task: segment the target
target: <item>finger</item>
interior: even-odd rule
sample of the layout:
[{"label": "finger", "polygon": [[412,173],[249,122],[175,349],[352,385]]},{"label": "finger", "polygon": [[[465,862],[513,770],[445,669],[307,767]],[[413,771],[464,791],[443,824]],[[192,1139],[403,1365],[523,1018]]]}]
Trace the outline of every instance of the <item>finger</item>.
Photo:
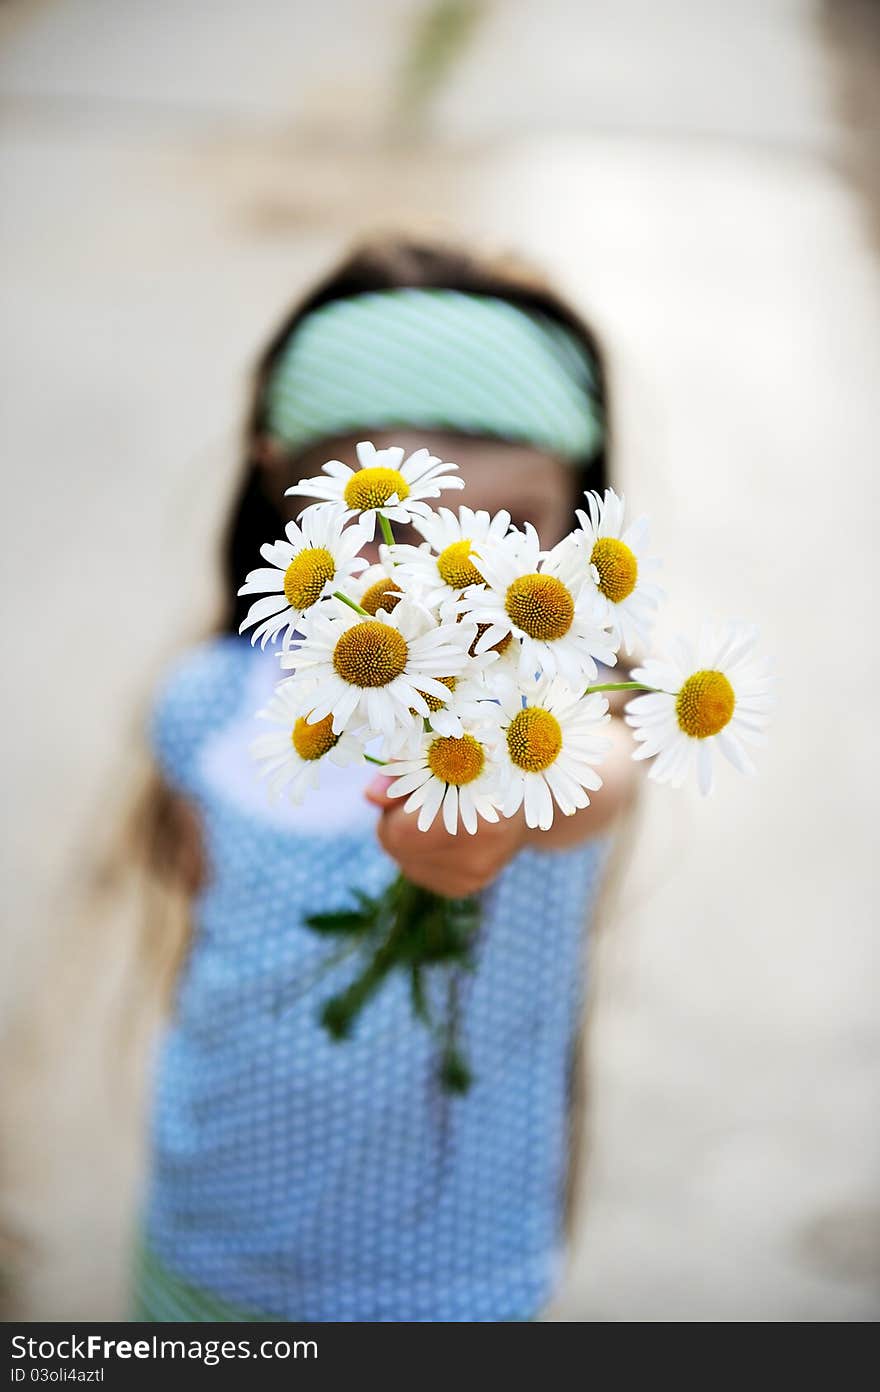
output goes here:
[{"label": "finger", "polygon": [[426,834],[418,831],[416,815],[405,813],[399,802],[392,801],[383,806],[382,814],[377,824],[377,836],[383,848],[397,859],[405,855],[422,857],[432,848]]},{"label": "finger", "polygon": [[439,854],[447,863],[452,863],[460,850],[464,838],[450,835],[439,819],[426,831],[419,831],[417,814],[413,812],[407,813],[398,801],[392,801],[383,810],[378,829],[379,839],[384,848],[397,859],[408,857],[424,861]]},{"label": "finger", "polygon": [[367,801],[382,809],[391,808],[398,805],[396,801],[388,796],[387,791],[394,779],[378,773],[367,786],[364,792]]},{"label": "finger", "polygon": [[384,806],[377,828],[377,834],[381,844],[387,852],[397,858],[406,853],[411,854],[415,851],[423,854],[428,848],[424,835],[418,831],[417,822],[415,815],[405,813],[399,802],[389,800]]}]

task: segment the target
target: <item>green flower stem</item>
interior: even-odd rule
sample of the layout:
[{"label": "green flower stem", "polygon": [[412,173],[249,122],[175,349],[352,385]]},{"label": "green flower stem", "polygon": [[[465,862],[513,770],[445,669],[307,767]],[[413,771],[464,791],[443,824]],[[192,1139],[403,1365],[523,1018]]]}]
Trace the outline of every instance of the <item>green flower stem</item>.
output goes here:
[{"label": "green flower stem", "polygon": [[363,944],[360,936],[356,936],[353,941],[346,944],[337,951],[325,959],[318,970],[310,974],[286,1000],[286,1004],[277,1006],[275,1011],[283,1016],[287,1015],[321,978],[327,970],[341,963],[358,951],[362,950]]},{"label": "green flower stem", "polygon": [[384,760],[371,755],[367,753],[364,753],[364,758],[371,763],[377,765],[384,767],[386,766],[387,761]]},{"label": "green flower stem", "polygon": [[321,1015],[322,1023],[335,1038],[340,1039],[348,1036],[356,1018],[399,960],[401,939],[406,935],[420,891],[399,874],[379,905],[381,915],[376,924],[386,935],[359,976],[343,991],[326,1002]]},{"label": "green flower stem", "polygon": [[590,694],[602,692],[638,690],[654,693],[658,693],[660,689],[654,688],[638,682],[625,682],[621,683],[607,683],[592,685],[587,688],[583,694],[585,696]]},{"label": "green flower stem", "polygon": [[349,597],[341,591],[334,591],[334,596],[360,615],[367,618],[372,617],[369,613]]},{"label": "green flower stem", "polygon": [[321,1018],[324,1025],[335,1038],[340,1039],[347,1037],[357,1016],[368,1001],[376,992],[395,964],[397,956],[397,938],[393,935],[379,947],[360,976],[345,990],[325,1003]]},{"label": "green flower stem", "polygon": [[444,1041],[441,1058],[440,1080],[448,1092],[465,1094],[471,1086],[472,1075],[459,1046],[460,1018],[459,976],[453,971],[449,978],[447,996],[447,1012],[444,1031]]},{"label": "green flower stem", "polygon": [[[402,971],[408,976],[413,1012],[437,1038],[441,1084],[446,1091],[464,1093],[470,1084],[470,1073],[459,1042],[458,982],[461,974],[473,967],[472,949],[479,923],[480,909],[477,899],[449,899],[433,894],[400,875],[374,899],[357,888],[352,892],[358,907],[328,914],[316,914],[305,920],[308,926],[322,935],[343,934],[354,951],[364,951],[360,971],[348,985],[323,1003],[321,1022],[335,1040],[349,1037],[359,1016],[393,971]],[[434,1019],[424,968],[444,966],[450,973],[445,1022]]]},{"label": "green flower stem", "polygon": [[384,540],[389,546],[393,545],[395,540],[390,521],[380,511],[378,517],[380,527]]}]

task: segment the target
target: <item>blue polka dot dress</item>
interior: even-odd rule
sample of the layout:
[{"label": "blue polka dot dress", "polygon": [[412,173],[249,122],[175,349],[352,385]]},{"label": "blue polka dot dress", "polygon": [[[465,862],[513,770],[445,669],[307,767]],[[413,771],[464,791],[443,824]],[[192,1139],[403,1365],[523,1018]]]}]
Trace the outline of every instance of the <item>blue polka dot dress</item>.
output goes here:
[{"label": "blue polka dot dress", "polygon": [[380,891],[397,873],[375,839],[375,812],[361,795],[373,771],[324,765],[321,788],[299,807],[270,801],[247,747],[264,726],[254,719],[278,677],[277,659],[231,637],[213,640],[186,655],[166,678],[155,709],[152,739],[163,774],[200,812],[210,873],[194,905],[194,937],[158,1061],[145,1237],[154,1296],[152,1318],[237,1318],[305,1321],[495,1321],[533,1317],[552,1293],[560,1249],[572,1053],[580,1011],[584,938],[606,850],[596,841],[566,852],[523,851],[485,895],[475,971],[466,977],[462,999],[462,1042],[475,1078],[464,1096],[448,1095],[436,1083],[436,1042],[413,1015],[406,977],[395,973],[365,1009],[350,1040],[334,1043],[317,1020],[321,1003],[354,975],[352,961],[324,967],[335,946],[303,926],[305,915],[352,905],[351,888]]}]

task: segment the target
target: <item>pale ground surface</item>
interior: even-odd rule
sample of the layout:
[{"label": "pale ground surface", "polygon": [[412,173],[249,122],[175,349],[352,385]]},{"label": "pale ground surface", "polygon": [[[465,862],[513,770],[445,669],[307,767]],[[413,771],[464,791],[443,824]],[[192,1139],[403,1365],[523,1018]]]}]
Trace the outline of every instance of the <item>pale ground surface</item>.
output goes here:
[{"label": "pale ground surface", "polygon": [[640,508],[650,510],[670,597],[664,632],[708,614],[759,619],[781,676],[779,717],[758,784],[725,777],[712,806],[653,787],[644,801],[640,842],[597,951],[591,1045],[592,1157],[572,1269],[559,1309],[562,1319],[854,1319],[878,1313],[880,1033],[872,911],[876,892],[876,745],[872,543],[876,521],[876,404],[880,365],[878,286],[857,203],[838,170],[830,76],[807,0],[694,3],[495,3],[439,98],[422,147],[381,147],[390,78],[414,4],[154,3],[7,3],[0,15],[5,506],[3,512],[5,886],[9,925],[2,956],[2,1018],[39,983],[41,1020],[7,1049],[3,1128],[4,1218],[28,1256],[9,1311],[30,1318],[112,1317],[123,1312],[122,1275],[139,1166],[142,1057],[155,1010],[138,985],[126,923],[103,914],[72,926],[73,874],[115,820],[125,789],[125,756],[156,670],[210,615],[214,578],[206,562],[234,471],[233,439],[247,362],[286,301],[358,230],[417,216],[538,254],[581,299],[609,340],[622,480]]}]

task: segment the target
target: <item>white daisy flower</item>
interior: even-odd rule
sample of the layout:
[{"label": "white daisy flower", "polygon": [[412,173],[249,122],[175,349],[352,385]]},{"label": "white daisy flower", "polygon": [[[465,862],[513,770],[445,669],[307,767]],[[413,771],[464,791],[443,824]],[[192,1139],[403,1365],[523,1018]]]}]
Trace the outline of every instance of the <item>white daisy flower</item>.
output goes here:
[{"label": "white daisy flower", "polygon": [[705,625],[695,648],[680,639],[673,660],[649,660],[632,672],[632,678],[656,690],[627,702],[625,717],[639,743],[634,759],[654,759],[648,775],[656,782],[682,786],[695,760],[698,785],[704,795],[710,792],[713,779],[713,751],[716,747],[738,770],[749,775],[755,771],[742,743],[761,744],[772,702],[770,668],[765,661],[758,662],[753,655],[757,631],[747,626],[731,624],[719,632]]},{"label": "white daisy flower", "polygon": [[278,684],[268,705],[258,713],[258,717],[267,720],[276,728],[252,742],[251,753],[262,765],[262,773],[269,778],[268,788],[272,797],[278,797],[286,787],[293,803],[300,803],[308,791],[318,786],[322,759],[328,758],[336,764],[345,765],[363,761],[363,745],[352,731],[334,734],[330,717],[311,723],[307,716],[301,715],[302,693],[295,693],[289,680]]},{"label": "white daisy flower", "polygon": [[521,650],[519,642],[515,639],[512,633],[508,633],[494,645],[482,652],[478,652],[481,640],[490,626],[482,622],[476,626],[476,636],[468,651],[472,661],[479,661],[485,658],[491,658],[491,663],[480,673],[480,680],[486,689],[486,695],[491,699],[498,700],[505,692],[510,694],[520,690],[520,666]]},{"label": "white daisy flower", "polygon": [[387,789],[390,797],[408,797],[403,807],[406,812],[419,811],[417,826],[422,831],[427,831],[441,811],[445,828],[451,834],[457,834],[459,820],[469,834],[477,832],[478,816],[493,823],[499,820],[497,805],[497,768],[491,749],[479,730],[467,729],[459,735],[445,736],[432,731],[423,732],[419,738],[419,746],[411,758],[391,760],[384,771],[395,780]]},{"label": "white daisy flower", "polygon": [[521,649],[519,642],[510,631],[486,649],[481,641],[488,632],[491,625],[485,622],[476,622],[471,615],[461,612],[462,606],[468,604],[466,598],[459,603],[442,606],[441,613],[456,612],[458,622],[469,624],[474,635],[468,649],[470,661],[468,665],[468,672],[473,675],[476,685],[482,689],[483,699],[498,700],[503,692],[512,693],[520,690],[520,677],[519,672]]},{"label": "white daisy flower", "polygon": [[596,602],[591,588],[585,584],[576,555],[562,543],[547,554],[543,553],[535,529],[527,523],[524,533],[513,532],[472,560],[487,582],[484,589],[470,589],[460,605],[470,618],[485,627],[477,641],[475,652],[485,651],[512,635],[520,645],[518,669],[521,680],[532,680],[537,671],[546,676],[561,675],[573,686],[587,685],[597,677],[596,659],[611,667],[616,661],[614,642],[596,617]]},{"label": "white daisy flower", "polygon": [[501,815],[512,816],[523,806],[527,826],[548,830],[553,822],[553,802],[565,816],[589,805],[588,791],[598,791],[603,782],[595,770],[612,743],[598,732],[609,720],[607,700],[597,692],[585,697],[558,677],[539,681],[523,696],[503,697],[498,715],[496,751],[500,767]]},{"label": "white daisy flower", "polygon": [[370,566],[358,577],[348,592],[353,599],[372,616],[376,615],[380,608],[389,614],[403,596],[403,591],[392,575],[392,564],[386,559],[388,548],[383,546],[380,550],[381,561]]},{"label": "white daisy flower", "polygon": [[448,699],[449,690],[439,678],[459,675],[467,664],[467,629],[455,623],[438,623],[423,609],[409,600],[401,601],[390,614],[379,609],[375,617],[362,617],[335,600],[308,615],[303,625],[303,642],[293,651],[282,655],[282,667],[294,670],[296,683],[302,683],[315,720],[332,714],[332,729],[336,734],[356,723],[366,723],[372,732],[391,742],[400,728],[409,729],[415,715],[427,718],[431,712],[426,698]]},{"label": "white daisy flower", "polygon": [[370,540],[374,537],[377,513],[392,522],[411,523],[429,516],[431,510],[424,499],[440,497],[442,490],[464,488],[464,481],[450,473],[458,468],[456,464],[442,461],[423,447],[404,460],[405,449],[397,446],[378,451],[370,442],[359,442],[356,447],[359,468],[354,470],[336,459],[322,465],[324,475],[305,479],[287,490],[287,495],[299,495],[342,504],[347,518],[358,514]]},{"label": "white daisy flower", "polygon": [[610,628],[617,646],[622,644],[629,652],[648,641],[655,611],[662,597],[662,590],[649,579],[660,564],[659,559],[646,556],[648,518],[641,516],[624,529],[625,500],[609,488],[602,499],[596,491],[586,493],[589,513],[577,510],[580,528],[572,533],[570,538],[586,562],[587,575],[595,590],[599,604],[598,615],[602,625]]},{"label": "white daisy flower", "polygon": [[459,597],[469,586],[483,584],[483,576],[475,567],[470,555],[482,545],[490,546],[504,537],[510,529],[510,514],[502,510],[493,517],[486,511],[474,511],[462,505],[457,516],[449,508],[440,508],[415,523],[416,528],[427,540],[420,547],[398,544],[390,549],[401,587],[415,586],[430,606]]},{"label": "white daisy flower", "polygon": [[486,671],[497,661],[497,655],[490,653],[477,658],[469,657],[465,670],[460,674],[441,677],[439,682],[449,690],[446,699],[442,701],[433,695],[423,693],[430,713],[423,721],[414,718],[410,730],[398,730],[390,747],[391,757],[403,759],[416,758],[421,747],[422,734],[426,732],[449,737],[461,738],[465,731],[484,720],[486,705],[495,701],[494,691],[487,682]]},{"label": "white daisy flower", "polygon": [[449,700],[441,706],[431,697],[428,702],[431,710],[428,720],[432,729],[439,734],[460,736],[462,732],[462,722],[479,721],[485,702],[496,700],[494,692],[487,679],[487,671],[494,666],[497,659],[495,654],[488,653],[476,658],[470,657],[465,672],[461,675],[445,678],[443,684],[448,685],[450,692]]},{"label": "white daisy flower", "polygon": [[368,562],[357,554],[368,539],[361,526],[344,527],[344,510],[337,507],[324,510],[306,509],[298,522],[290,521],[285,529],[287,539],[261,546],[261,555],[271,565],[250,572],[238,593],[242,595],[260,594],[266,596],[254,602],[240,628],[240,633],[257,623],[251,638],[253,644],[259,639],[263,648],[285,629],[284,646],[288,646],[304,614],[335,589],[343,588]]}]

